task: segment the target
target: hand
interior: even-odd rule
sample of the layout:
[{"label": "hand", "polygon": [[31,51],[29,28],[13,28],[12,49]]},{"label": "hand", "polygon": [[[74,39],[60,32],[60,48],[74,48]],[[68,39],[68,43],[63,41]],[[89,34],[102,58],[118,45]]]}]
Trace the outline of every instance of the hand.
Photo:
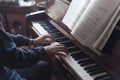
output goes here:
[{"label": "hand", "polygon": [[44,48],[47,54],[51,56],[57,55],[61,55],[66,56],[65,52],[66,53],[67,52],[65,46],[62,44],[60,44],[56,42],[53,43],[53,44],[46,46],[44,46]]},{"label": "hand", "polygon": [[48,34],[44,34],[46,35],[42,35],[34,39],[33,40],[33,44],[38,45],[47,45],[55,41],[55,39],[52,35]]}]

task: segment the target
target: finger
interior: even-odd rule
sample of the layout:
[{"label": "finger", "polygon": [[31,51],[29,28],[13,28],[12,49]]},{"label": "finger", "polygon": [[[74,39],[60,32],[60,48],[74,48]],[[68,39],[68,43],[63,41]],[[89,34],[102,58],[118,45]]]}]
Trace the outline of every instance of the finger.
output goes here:
[{"label": "finger", "polygon": [[51,43],[55,42],[55,40],[50,38],[45,38],[44,41],[50,44]]},{"label": "finger", "polygon": [[54,41],[50,38],[46,38],[44,41],[47,43],[52,43]]},{"label": "finger", "polygon": [[51,34],[47,34],[46,33],[45,38],[51,38],[52,40],[56,40],[55,39]]},{"label": "finger", "polygon": [[55,47],[59,50],[66,50],[66,47],[62,45],[60,45]]},{"label": "finger", "polygon": [[55,51],[60,52],[68,52],[64,49],[58,49]]},{"label": "finger", "polygon": [[56,52],[60,54],[58,55],[62,55],[65,56],[69,53],[68,52],[65,47],[60,47],[55,51],[58,51]]},{"label": "finger", "polygon": [[64,52],[58,52],[57,56],[58,55],[66,57],[68,55]]}]

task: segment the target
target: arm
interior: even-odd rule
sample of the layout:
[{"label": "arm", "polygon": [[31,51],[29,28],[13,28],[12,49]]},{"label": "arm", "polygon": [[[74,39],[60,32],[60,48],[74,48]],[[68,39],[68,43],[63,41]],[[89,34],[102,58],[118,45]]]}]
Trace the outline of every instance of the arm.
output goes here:
[{"label": "arm", "polygon": [[45,54],[45,51],[43,47],[38,47],[33,49],[29,49],[17,48],[16,45],[11,37],[10,38],[8,34],[7,36],[7,33],[1,30],[0,31],[0,65],[7,66],[13,68],[18,68],[30,66],[33,64],[34,64],[41,59],[41,56],[42,58]]},{"label": "arm", "polygon": [[5,32],[4,27],[2,24],[2,20],[0,15],[0,30],[6,33],[9,37],[11,37],[18,47],[19,46],[24,46],[24,45],[28,46],[29,44],[29,38],[25,37],[24,37],[21,35],[14,35],[10,33],[6,32]]},{"label": "arm", "polygon": [[31,49],[28,49],[18,48],[14,46],[15,47],[10,48],[6,48],[6,49],[4,52],[3,50],[0,57],[0,61],[1,65],[6,66],[12,68],[23,68],[31,66],[40,60],[41,60],[41,58],[45,55],[45,51],[43,47],[42,46],[40,47],[35,48]]},{"label": "arm", "polygon": [[[6,34],[8,33],[4,33],[6,32],[0,30],[0,52],[1,50],[0,55],[0,65],[7,66],[11,68],[18,68],[27,67],[32,65],[39,61],[43,56],[47,54],[48,55],[50,55],[51,53],[52,57],[59,52],[57,51],[63,51],[64,47],[64,46],[59,44],[55,45],[48,45],[44,47],[40,46],[36,48],[30,49],[25,49],[16,47],[16,44],[15,44],[13,39]],[[37,42],[39,42],[38,40],[40,40],[41,39],[37,39],[37,40]]]},{"label": "arm", "polygon": [[[19,68],[26,67],[30,66],[34,64],[38,61],[45,55],[45,51],[43,47],[41,47],[43,46],[32,49],[29,49],[17,48],[14,43],[3,43],[2,49],[0,50],[2,50],[0,56],[1,54],[0,59],[1,66],[2,65],[7,66],[13,68]],[[10,44],[10,45],[11,46],[7,47],[3,45],[7,45]]]},{"label": "arm", "polygon": [[[49,34],[42,35],[36,38],[32,39],[31,39],[27,37],[25,37],[19,34],[18,35],[14,35],[7,32],[7,36],[8,34],[13,40],[16,44],[18,46],[22,46],[26,45],[27,46],[31,44],[36,45],[46,45],[50,44],[50,43],[55,41],[54,37],[53,37]],[[49,38],[49,40],[47,41],[44,39]]]},{"label": "arm", "polygon": [[19,34],[18,35],[14,35],[7,32],[7,35],[11,37],[17,46],[29,46],[30,44],[30,39],[27,37],[25,37]]},{"label": "arm", "polygon": [[[57,54],[58,51],[62,51],[63,50],[59,48],[64,48],[63,44],[62,46],[58,45],[51,45],[43,47],[42,46],[36,47],[38,48],[28,49],[19,48],[16,46],[25,45],[29,45],[29,41],[30,42],[33,40],[29,40],[29,39],[22,36],[15,36],[11,34],[5,32],[5,29],[4,31],[1,24],[1,20],[0,23],[0,65],[2,66],[6,66],[12,68],[18,68],[27,67],[32,65],[39,61],[41,58],[42,57],[46,54],[55,53],[52,55]],[[35,39],[33,39],[34,44],[38,44],[38,45],[42,44],[44,45],[48,44],[54,40],[50,41],[47,41],[46,43],[45,38],[49,38],[52,36],[48,35],[46,36],[42,36],[41,38],[39,37]]]}]

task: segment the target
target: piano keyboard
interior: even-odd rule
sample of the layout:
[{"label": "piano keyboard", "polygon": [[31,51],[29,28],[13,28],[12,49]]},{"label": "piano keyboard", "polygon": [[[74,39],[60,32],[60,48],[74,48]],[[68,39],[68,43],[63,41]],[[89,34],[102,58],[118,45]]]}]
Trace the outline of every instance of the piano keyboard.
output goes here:
[{"label": "piano keyboard", "polygon": [[36,32],[37,30],[38,35],[44,34],[48,33],[54,36],[55,37],[57,42],[60,43],[64,44],[67,50],[68,50],[68,54],[67,57],[62,57],[63,60],[73,69],[75,73],[79,76],[80,80],[112,80],[112,77],[101,67],[96,63],[87,55],[78,47],[70,40],[63,34],[51,24],[50,23],[45,21],[46,22],[33,23],[33,28]]}]

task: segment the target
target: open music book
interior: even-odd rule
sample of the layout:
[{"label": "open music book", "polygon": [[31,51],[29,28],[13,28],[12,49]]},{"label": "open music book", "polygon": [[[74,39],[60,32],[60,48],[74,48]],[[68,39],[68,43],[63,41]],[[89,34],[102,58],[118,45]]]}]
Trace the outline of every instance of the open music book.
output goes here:
[{"label": "open music book", "polygon": [[112,32],[115,27],[116,24],[120,18],[120,0],[89,0],[72,0],[68,9],[62,21],[71,31],[71,34],[83,45],[88,47],[93,48],[101,50],[104,46],[109,38]]}]

